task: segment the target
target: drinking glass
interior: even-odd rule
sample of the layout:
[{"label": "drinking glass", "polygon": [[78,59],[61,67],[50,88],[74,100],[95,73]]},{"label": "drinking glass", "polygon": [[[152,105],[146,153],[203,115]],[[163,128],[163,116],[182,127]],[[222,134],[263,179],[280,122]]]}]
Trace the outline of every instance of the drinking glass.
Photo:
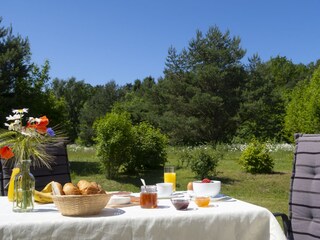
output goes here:
[{"label": "drinking glass", "polygon": [[176,191],[176,175],[174,166],[165,166],[164,169],[164,182],[167,183],[172,183],[173,185],[173,191]]}]

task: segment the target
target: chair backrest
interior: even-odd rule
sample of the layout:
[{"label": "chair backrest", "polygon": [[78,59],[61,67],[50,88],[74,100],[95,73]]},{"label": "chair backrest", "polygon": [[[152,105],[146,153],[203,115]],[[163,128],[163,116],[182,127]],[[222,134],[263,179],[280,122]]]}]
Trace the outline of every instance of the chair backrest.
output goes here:
[{"label": "chair backrest", "polygon": [[[70,169],[68,158],[67,151],[65,143],[61,142],[56,144],[47,146],[45,151],[53,157],[51,165],[51,170],[44,166],[38,167],[31,167],[30,170],[33,175],[34,175],[35,179],[35,189],[39,190],[39,191],[43,189],[46,184],[52,181],[56,181],[62,184],[69,182],[71,182]],[[8,187],[8,183],[9,183],[13,165],[9,163],[4,164],[4,160],[1,160],[0,169],[0,193],[3,197],[7,195]]]},{"label": "chair backrest", "polygon": [[293,239],[301,239],[305,240],[314,239],[320,239],[320,134],[295,134],[296,146],[294,157],[293,169],[291,181],[289,207],[289,211],[291,222]]}]

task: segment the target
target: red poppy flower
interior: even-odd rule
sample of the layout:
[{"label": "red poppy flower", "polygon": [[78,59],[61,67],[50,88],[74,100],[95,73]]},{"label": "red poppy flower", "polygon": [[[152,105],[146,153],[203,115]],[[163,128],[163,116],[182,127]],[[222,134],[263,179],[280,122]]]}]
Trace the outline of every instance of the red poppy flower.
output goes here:
[{"label": "red poppy flower", "polygon": [[47,127],[46,127],[49,123],[49,121],[47,117],[45,116],[39,117],[40,121],[35,123],[33,121],[32,123],[28,122],[26,127],[28,128],[32,128],[36,129],[39,133],[44,134],[46,133],[47,129]]},{"label": "red poppy flower", "polygon": [[40,123],[36,124],[39,126],[47,126],[49,124],[49,120],[46,116],[42,116],[41,118],[40,116]]},{"label": "red poppy flower", "polygon": [[11,148],[7,146],[3,146],[5,147],[0,148],[0,157],[3,159],[7,160],[13,157],[14,155],[14,153],[13,153]]},{"label": "red poppy flower", "polygon": [[47,127],[46,127],[49,123],[49,121],[47,117],[45,116],[44,116],[40,118],[40,122],[36,124],[36,129],[38,132],[43,134],[46,133],[47,129]]}]

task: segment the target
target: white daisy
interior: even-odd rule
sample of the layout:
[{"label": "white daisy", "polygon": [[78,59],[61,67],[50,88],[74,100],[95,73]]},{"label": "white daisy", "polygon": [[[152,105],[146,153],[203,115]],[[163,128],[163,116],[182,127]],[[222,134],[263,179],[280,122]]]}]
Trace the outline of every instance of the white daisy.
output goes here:
[{"label": "white daisy", "polygon": [[19,114],[24,113],[28,113],[28,108],[25,108],[21,109],[15,109],[11,111],[14,113]]},{"label": "white daisy", "polygon": [[6,117],[7,121],[11,121],[16,120],[21,118],[22,117],[18,114],[16,114],[12,116],[10,114],[9,117]]}]

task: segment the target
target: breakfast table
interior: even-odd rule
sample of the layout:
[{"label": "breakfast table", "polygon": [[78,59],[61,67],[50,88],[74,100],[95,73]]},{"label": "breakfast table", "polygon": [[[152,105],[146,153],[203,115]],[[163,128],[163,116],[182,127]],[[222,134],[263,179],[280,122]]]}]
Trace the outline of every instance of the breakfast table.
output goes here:
[{"label": "breakfast table", "polygon": [[200,208],[192,200],[187,210],[180,211],[175,209],[169,199],[158,199],[158,208],[152,209],[143,209],[137,204],[131,204],[115,206],[107,206],[98,215],[75,217],[62,216],[54,204],[35,204],[34,211],[25,213],[17,213],[12,211],[12,203],[8,201],[7,197],[0,197],[0,239],[69,239],[129,239],[140,240],[144,239],[153,240],[178,239],[189,240],[204,240],[208,239],[231,240],[235,239],[240,240],[279,240],[286,239],[279,224],[270,211],[262,207],[231,198],[212,199],[208,207]]}]

